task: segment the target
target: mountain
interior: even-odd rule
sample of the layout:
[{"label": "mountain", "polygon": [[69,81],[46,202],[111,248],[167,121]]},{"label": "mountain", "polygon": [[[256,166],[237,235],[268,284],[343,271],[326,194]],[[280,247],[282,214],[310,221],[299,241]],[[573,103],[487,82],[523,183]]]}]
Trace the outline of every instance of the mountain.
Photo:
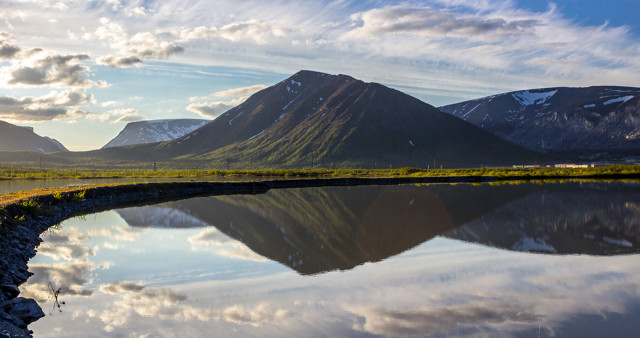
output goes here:
[{"label": "mountain", "polygon": [[182,161],[199,161],[213,167],[313,167],[374,167],[381,168],[409,166],[426,167],[430,165],[452,167],[479,166],[484,163],[505,164],[533,162],[538,154],[507,142],[468,123],[441,112],[434,107],[401,92],[376,83],[366,83],[345,75],[331,75],[309,71],[300,71],[288,79],[254,94],[242,104],[228,111],[200,129],[173,141],[142,148],[131,148],[132,153],[106,155],[151,160],[165,160],[172,157]]},{"label": "mountain", "polygon": [[17,126],[0,120],[0,151],[37,151],[42,153],[68,151],[61,143],[54,139],[40,136],[35,133],[34,132],[32,127],[25,127]]},{"label": "mountain", "polygon": [[441,111],[454,115],[507,140],[535,150],[574,150],[578,151],[623,150],[640,151],[640,88],[628,87],[601,86],[582,88],[568,88],[564,87],[528,90],[506,93],[440,107]]},{"label": "mountain", "polygon": [[210,122],[209,120],[197,119],[172,119],[170,120],[163,120],[141,121],[128,123],[122,131],[113,139],[106,144],[102,149],[129,145],[150,143],[173,140],[189,133]]}]

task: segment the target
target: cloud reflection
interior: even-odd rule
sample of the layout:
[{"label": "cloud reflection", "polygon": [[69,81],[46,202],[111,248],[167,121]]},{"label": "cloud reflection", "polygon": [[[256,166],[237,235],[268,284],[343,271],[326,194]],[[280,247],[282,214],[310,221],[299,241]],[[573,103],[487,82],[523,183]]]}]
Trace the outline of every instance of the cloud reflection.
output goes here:
[{"label": "cloud reflection", "polygon": [[21,288],[21,294],[23,297],[32,298],[40,302],[44,302],[51,298],[51,292],[48,286],[51,282],[54,288],[61,288],[61,295],[73,295],[88,296],[94,293],[93,291],[85,289],[84,285],[90,283],[91,279],[87,277],[89,271],[95,270],[99,267],[91,262],[81,262],[79,263],[59,263],[54,265],[36,264],[31,264],[28,269],[35,274],[29,278],[28,283]]},{"label": "cloud reflection", "polygon": [[260,262],[265,262],[269,259],[257,254],[250,249],[243,243],[229,237],[215,228],[209,228],[197,234],[188,238],[192,251],[207,252],[212,253],[216,255],[235,259],[239,259]]},{"label": "cloud reflection", "polygon": [[352,327],[356,330],[384,336],[398,336],[433,335],[445,332],[451,332],[457,327],[482,324],[489,326],[508,323],[515,327],[535,322],[541,317],[532,313],[533,309],[529,309],[501,304],[487,305],[485,306],[465,305],[456,307],[440,308],[430,308],[419,310],[395,310],[383,308],[362,308],[350,309],[353,314],[364,319],[358,322]]}]

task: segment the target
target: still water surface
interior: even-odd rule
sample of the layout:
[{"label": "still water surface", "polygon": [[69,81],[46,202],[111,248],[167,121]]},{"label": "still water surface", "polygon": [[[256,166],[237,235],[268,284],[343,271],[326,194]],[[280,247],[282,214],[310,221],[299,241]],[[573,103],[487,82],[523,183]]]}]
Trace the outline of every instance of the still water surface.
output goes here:
[{"label": "still water surface", "polygon": [[[640,184],[569,183],[538,185],[449,185],[336,187],[272,190],[265,194],[205,197],[134,208],[121,209],[70,219],[43,235],[44,241],[28,268],[35,273],[21,289],[21,296],[35,298],[47,315],[30,326],[37,337],[246,336],[544,336],[634,336],[640,326]],[[59,310],[50,290],[61,288]]]}]

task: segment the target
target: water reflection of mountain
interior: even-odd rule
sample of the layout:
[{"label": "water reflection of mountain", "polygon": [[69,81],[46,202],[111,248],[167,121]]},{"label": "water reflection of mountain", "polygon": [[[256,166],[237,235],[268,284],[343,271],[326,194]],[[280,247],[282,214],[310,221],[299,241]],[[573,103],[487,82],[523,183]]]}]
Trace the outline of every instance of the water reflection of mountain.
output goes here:
[{"label": "water reflection of mountain", "polygon": [[[337,187],[273,190],[261,195],[242,195],[199,198],[159,205],[157,211],[168,208],[176,210],[214,226],[229,236],[241,241],[258,254],[280,262],[305,275],[338,269],[349,269],[366,262],[374,262],[402,252],[471,220],[501,205],[535,190],[535,186],[514,186],[430,185],[432,186]],[[128,213],[143,212],[144,208],[129,209]],[[165,223],[181,223],[166,220]],[[132,220],[128,215],[124,220]]]},{"label": "water reflection of mountain", "polygon": [[128,225],[136,227],[167,228],[191,228],[204,227],[210,225],[190,214],[187,202],[187,207],[180,202],[174,202],[161,206],[153,206],[137,207],[121,209],[115,211],[125,220]]},{"label": "water reflection of mountain", "polygon": [[640,184],[566,184],[564,185],[550,185],[544,189],[509,203],[443,235],[448,237],[516,251],[537,252],[564,254],[612,255],[616,254],[640,253]]},{"label": "water reflection of mountain", "polygon": [[[146,226],[158,226],[162,218],[164,226],[182,227],[209,224],[246,245],[256,253],[282,263],[303,274],[309,274],[338,269],[349,269],[366,262],[375,262],[405,251],[438,235],[512,250],[566,254],[577,253],[600,255],[640,252],[640,186],[619,184],[522,184],[518,185],[461,185],[336,187],[276,190],[260,195],[242,195],[199,198],[162,204],[151,209],[135,208],[119,213],[128,221],[136,219],[136,226],[145,226],[143,219],[152,220]],[[155,216],[135,217],[136,212],[143,214],[159,213]],[[171,221],[170,215],[179,215]]]}]

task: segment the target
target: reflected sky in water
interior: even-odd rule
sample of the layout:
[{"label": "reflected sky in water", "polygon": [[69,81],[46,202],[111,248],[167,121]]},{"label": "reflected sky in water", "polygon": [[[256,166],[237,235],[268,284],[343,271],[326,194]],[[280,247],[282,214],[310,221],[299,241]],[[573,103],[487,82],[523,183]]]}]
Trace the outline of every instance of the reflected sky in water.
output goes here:
[{"label": "reflected sky in water", "polygon": [[[291,336],[569,336],[634,335],[640,324],[640,257],[636,253],[640,215],[640,186],[632,184],[571,184],[537,185],[499,186],[445,185],[296,189],[270,191],[266,194],[209,197],[110,211],[65,221],[58,230],[48,231],[28,269],[35,273],[21,289],[21,296],[35,298],[48,316],[30,325],[36,336]],[[55,311],[48,283],[61,290],[62,312]],[[522,251],[542,251],[541,242],[555,250],[556,254],[536,254]],[[542,199],[556,207],[541,206]]]}]

